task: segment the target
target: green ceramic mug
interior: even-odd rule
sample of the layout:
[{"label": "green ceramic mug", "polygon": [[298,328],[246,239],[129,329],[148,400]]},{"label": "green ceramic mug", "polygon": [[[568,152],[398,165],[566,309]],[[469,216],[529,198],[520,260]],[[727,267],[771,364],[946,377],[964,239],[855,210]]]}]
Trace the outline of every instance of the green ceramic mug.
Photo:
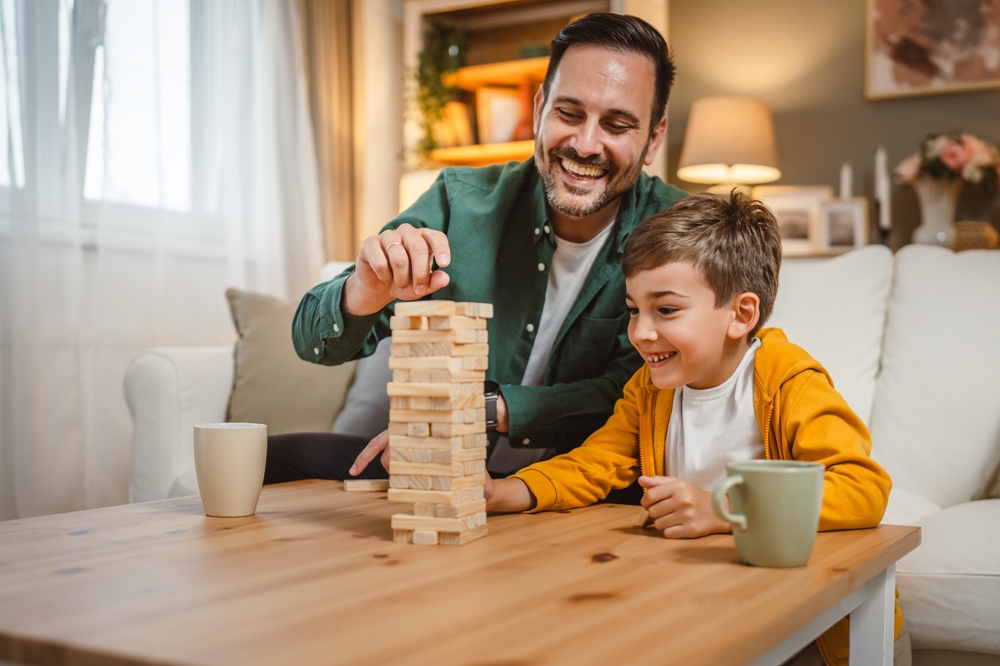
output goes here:
[{"label": "green ceramic mug", "polygon": [[[824,466],[816,463],[794,461],[752,460],[727,463],[728,476],[717,483],[713,490],[712,505],[716,515],[732,524],[736,547],[742,561],[751,565],[767,567],[795,567],[805,565],[809,559],[816,536],[823,494]],[[725,498],[728,494],[730,509],[726,508]]]}]

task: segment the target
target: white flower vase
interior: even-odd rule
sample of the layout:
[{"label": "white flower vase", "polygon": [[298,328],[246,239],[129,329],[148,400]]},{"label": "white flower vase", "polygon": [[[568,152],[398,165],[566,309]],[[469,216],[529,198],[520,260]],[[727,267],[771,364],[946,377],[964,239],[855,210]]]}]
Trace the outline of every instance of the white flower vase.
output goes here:
[{"label": "white flower vase", "polygon": [[912,183],[919,200],[922,222],[915,230],[912,237],[914,243],[929,244],[952,247],[954,234],[953,223],[958,196],[963,182],[957,179],[950,182],[924,178],[920,178]]}]

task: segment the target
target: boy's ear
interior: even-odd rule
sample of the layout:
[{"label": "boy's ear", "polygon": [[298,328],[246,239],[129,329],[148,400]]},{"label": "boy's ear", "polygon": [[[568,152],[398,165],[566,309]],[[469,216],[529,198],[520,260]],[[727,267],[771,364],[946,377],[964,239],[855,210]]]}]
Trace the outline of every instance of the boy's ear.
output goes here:
[{"label": "boy's ear", "polygon": [[754,328],[759,320],[760,312],[760,299],[755,293],[747,292],[734,298],[732,305],[734,316],[727,331],[728,337],[735,340],[746,337]]}]

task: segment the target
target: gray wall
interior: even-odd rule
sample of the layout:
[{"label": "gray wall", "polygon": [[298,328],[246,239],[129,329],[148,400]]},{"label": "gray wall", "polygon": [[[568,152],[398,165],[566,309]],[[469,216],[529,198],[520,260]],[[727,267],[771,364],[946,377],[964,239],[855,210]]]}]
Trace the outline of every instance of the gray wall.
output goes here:
[{"label": "gray wall", "polygon": [[[670,44],[675,56],[677,76],[669,107],[669,180],[692,192],[705,188],[678,180],[676,171],[691,103],[697,98],[714,95],[753,95],[768,101],[774,115],[778,156],[783,176],[777,184],[839,186],[840,166],[847,160],[853,165],[855,196],[874,196],[874,157],[877,144],[885,145],[891,167],[914,151],[926,134],[960,130],[1000,144],[1000,90],[915,97],[885,101],[866,101],[863,96],[866,0],[671,0]],[[919,209],[912,188],[894,185],[892,199],[893,232],[890,242],[895,248],[907,241],[919,218]],[[1000,227],[1000,196],[983,194],[966,186],[959,202],[958,219],[987,220]]]}]

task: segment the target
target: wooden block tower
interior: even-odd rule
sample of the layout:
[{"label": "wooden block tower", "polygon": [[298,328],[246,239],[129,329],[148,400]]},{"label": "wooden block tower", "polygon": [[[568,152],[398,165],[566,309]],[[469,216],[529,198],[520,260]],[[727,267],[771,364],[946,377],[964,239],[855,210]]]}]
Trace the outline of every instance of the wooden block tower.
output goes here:
[{"label": "wooden block tower", "polygon": [[392,342],[389,364],[394,378],[386,387],[390,398],[389,449],[390,501],[414,502],[414,513],[392,515],[394,541],[428,544],[460,545],[486,534],[486,504],[483,493],[487,445],[485,421],[484,381],[488,362],[487,319],[493,316],[492,304],[434,300],[397,303],[391,320]]}]

